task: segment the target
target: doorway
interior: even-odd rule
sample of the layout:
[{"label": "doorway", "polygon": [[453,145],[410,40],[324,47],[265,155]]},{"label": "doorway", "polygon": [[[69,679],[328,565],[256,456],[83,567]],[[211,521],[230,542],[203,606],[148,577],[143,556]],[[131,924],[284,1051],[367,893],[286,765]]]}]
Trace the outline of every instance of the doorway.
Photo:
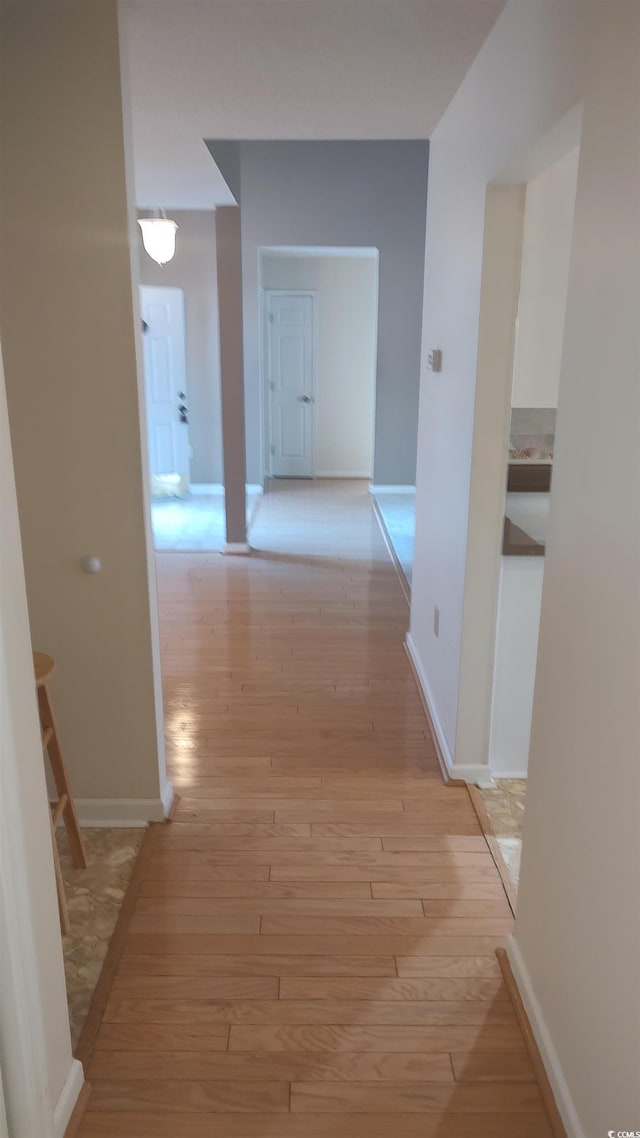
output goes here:
[{"label": "doorway", "polygon": [[314,341],[316,324],[315,307],[316,293],[288,292],[267,289],[265,296],[267,320],[267,349],[266,370],[268,386],[267,396],[270,472],[273,477],[312,477],[314,470],[314,373],[317,363],[317,354]]},{"label": "doorway", "polygon": [[290,247],[259,250],[259,272],[262,301],[262,341],[264,470],[266,477],[371,479],[373,467],[378,305],[378,250],[371,249]]},{"label": "doorway", "polygon": [[[219,551],[224,547],[226,536],[224,486],[220,483],[204,483],[197,479],[205,458],[195,464],[191,439],[189,384],[191,379],[196,415],[193,428],[196,447],[205,425],[199,421],[203,417],[204,357],[199,340],[205,333],[206,315],[194,305],[189,309],[195,329],[191,327],[191,351],[187,342],[187,315],[184,290],[178,287],[142,285],[140,291],[143,332],[146,421],[151,492],[151,519],[155,551]],[[258,504],[259,487],[249,487],[247,491],[247,510],[249,519]]]},{"label": "doorway", "polygon": [[143,329],[145,388],[149,470],[153,497],[174,496],[186,493],[189,486],[189,448],[185,336],[184,294],[180,288],[141,286],[140,292]]},{"label": "doorway", "polygon": [[[502,341],[509,344],[505,427],[501,450],[506,460],[499,497],[503,529],[496,585],[496,612],[487,755],[493,786],[480,792],[512,889],[517,895],[533,709],[538,663],[538,639],[542,606],[545,558],[553,488],[552,475],[555,455],[556,419],[560,390],[566,302],[568,289],[579,156],[579,144],[538,170],[526,183],[500,187],[504,204],[488,195],[486,256],[510,254],[514,284],[507,304],[501,304],[501,319],[511,321],[512,334]],[[505,225],[505,203],[518,204],[509,242]]]}]

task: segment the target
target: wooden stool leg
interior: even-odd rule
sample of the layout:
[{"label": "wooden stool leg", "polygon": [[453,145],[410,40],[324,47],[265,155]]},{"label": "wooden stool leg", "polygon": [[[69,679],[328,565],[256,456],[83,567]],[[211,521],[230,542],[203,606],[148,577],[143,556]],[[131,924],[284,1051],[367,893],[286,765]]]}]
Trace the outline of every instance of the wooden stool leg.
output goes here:
[{"label": "wooden stool leg", "polygon": [[69,935],[70,931],[70,924],[64,884],[57,845],[54,827],[52,818],[50,818],[53,855],[56,883],[58,904],[61,928],[63,935]]},{"label": "wooden stool leg", "polygon": [[66,796],[67,801],[63,813],[63,818],[68,838],[70,851],[73,863],[76,868],[86,868],[86,859],[73,799],[68,782],[53,712],[46,685],[44,684],[37,689],[40,717],[52,771],[59,798]]}]

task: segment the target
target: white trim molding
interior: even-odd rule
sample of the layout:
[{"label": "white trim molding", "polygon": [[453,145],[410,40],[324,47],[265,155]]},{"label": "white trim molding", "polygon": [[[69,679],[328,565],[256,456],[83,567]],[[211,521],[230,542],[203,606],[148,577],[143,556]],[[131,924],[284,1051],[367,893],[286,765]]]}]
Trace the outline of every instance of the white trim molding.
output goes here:
[{"label": "white trim molding", "polygon": [[428,713],[435,736],[434,741],[440,753],[440,757],[451,778],[454,763],[445,734],[438,716],[435,710],[435,704],[429,683],[421,661],[418,655],[415,643],[409,630],[406,635],[405,642],[406,649],[413,667],[421,695]]},{"label": "white trim molding", "polygon": [[169,810],[173,801],[173,788],[171,783],[167,781],[163,789],[162,797],[145,799],[75,798],[75,804],[81,826],[125,828],[145,828],[150,822],[162,822],[168,813],[165,803],[170,802]]},{"label": "white trim molding", "polygon": [[[477,780],[466,780],[483,789],[496,789],[496,783],[490,769],[487,774],[488,768],[483,768],[483,774]],[[504,776],[500,775],[500,777],[521,777],[519,776],[512,776],[508,775]]]},{"label": "white trim molding", "polygon": [[390,558],[396,571],[401,590],[410,610],[411,604],[411,593],[410,586],[391,540],[380,506],[375,496],[371,494],[371,504],[374,515],[377,520],[381,535]]},{"label": "white trim molding", "polygon": [[517,936],[513,934],[507,938],[507,954],[511,969],[533,1032],[540,1056],[549,1080],[552,1092],[567,1133],[567,1138],[588,1138],[581,1123],[565,1076],[547,1024],[535,992],[530,974],[517,941]]},{"label": "white trim molding", "polygon": [[248,543],[236,542],[226,542],[221,552],[224,555],[235,555],[248,556],[251,551],[251,547]]},{"label": "white trim molding", "polygon": [[419,689],[434,735],[434,741],[438,750],[441,763],[450,779],[458,779],[484,787],[490,787],[494,785],[490,769],[487,765],[473,764],[457,764],[452,756],[445,733],[435,707],[435,702],[431,688],[411,634],[407,632],[405,640],[405,646],[415,674]]},{"label": "white trim molding", "polygon": [[161,792],[161,799],[164,818],[168,818],[170,815],[174,805],[175,796],[173,784],[170,780],[164,777],[162,781]]},{"label": "white trim molding", "polygon": [[204,484],[206,483],[190,483],[189,488],[189,493],[192,495],[224,495],[224,485],[220,483]]},{"label": "white trim molding", "polygon": [[[225,495],[225,489],[224,484],[220,483],[204,484],[206,483],[190,483],[189,488],[189,493],[196,496],[201,495]],[[245,489],[247,494],[263,494],[263,486],[259,483],[247,483]]]},{"label": "white trim molding", "polygon": [[341,479],[368,480],[370,477],[370,472],[366,471],[316,471],[313,478],[324,479]]},{"label": "white trim molding", "polygon": [[56,1138],[63,1138],[80,1093],[84,1084],[84,1074],[83,1067],[80,1061],[74,1058],[72,1062],[66,1079],[53,1111],[54,1128]]},{"label": "white trim molding", "polygon": [[72,1063],[72,1054],[53,863],[41,739],[33,679],[33,664],[2,363],[0,354],[0,506],[3,539],[0,543],[0,806],[0,1043],[2,1084],[0,1134],[7,1120],[12,1135],[54,1138],[54,1101]]},{"label": "white trim molding", "polygon": [[407,485],[379,484],[369,483],[369,492],[374,495],[381,493],[396,493],[411,494],[415,495],[416,491],[415,485]]}]

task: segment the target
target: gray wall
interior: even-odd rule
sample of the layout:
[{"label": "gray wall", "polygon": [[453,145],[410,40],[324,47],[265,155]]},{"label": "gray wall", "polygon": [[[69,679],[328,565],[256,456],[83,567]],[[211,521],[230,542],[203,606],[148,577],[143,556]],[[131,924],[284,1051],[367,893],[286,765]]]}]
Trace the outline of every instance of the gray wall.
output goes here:
[{"label": "gray wall", "polygon": [[[240,197],[242,224],[245,370],[248,482],[261,480],[263,473],[260,405],[258,249],[265,246],[363,246],[379,248],[379,310],[374,481],[380,484],[409,484],[415,481],[422,316],[428,151],[427,141],[355,142],[240,142]],[[224,175],[229,158],[228,143],[224,156],[211,141],[210,148]]]},{"label": "gray wall", "polygon": [[175,258],[165,266],[158,266],[144,250],[140,234],[139,243],[140,284],[179,288],[184,291],[185,304],[187,383],[189,414],[189,439],[193,453],[190,466],[191,483],[222,483],[222,435],[221,428],[219,342],[215,227],[215,211],[171,211],[170,215],[178,224]]}]

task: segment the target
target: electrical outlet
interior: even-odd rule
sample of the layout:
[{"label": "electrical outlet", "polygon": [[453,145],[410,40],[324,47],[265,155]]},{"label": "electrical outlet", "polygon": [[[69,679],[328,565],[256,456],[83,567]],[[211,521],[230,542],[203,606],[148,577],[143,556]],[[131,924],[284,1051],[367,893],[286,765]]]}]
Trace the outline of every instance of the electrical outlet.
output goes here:
[{"label": "electrical outlet", "polygon": [[430,349],[427,358],[427,366],[432,372],[439,373],[442,369],[442,351],[439,349]]},{"label": "electrical outlet", "polygon": [[433,628],[434,634],[437,638],[439,637],[440,611],[438,606],[434,606]]}]

